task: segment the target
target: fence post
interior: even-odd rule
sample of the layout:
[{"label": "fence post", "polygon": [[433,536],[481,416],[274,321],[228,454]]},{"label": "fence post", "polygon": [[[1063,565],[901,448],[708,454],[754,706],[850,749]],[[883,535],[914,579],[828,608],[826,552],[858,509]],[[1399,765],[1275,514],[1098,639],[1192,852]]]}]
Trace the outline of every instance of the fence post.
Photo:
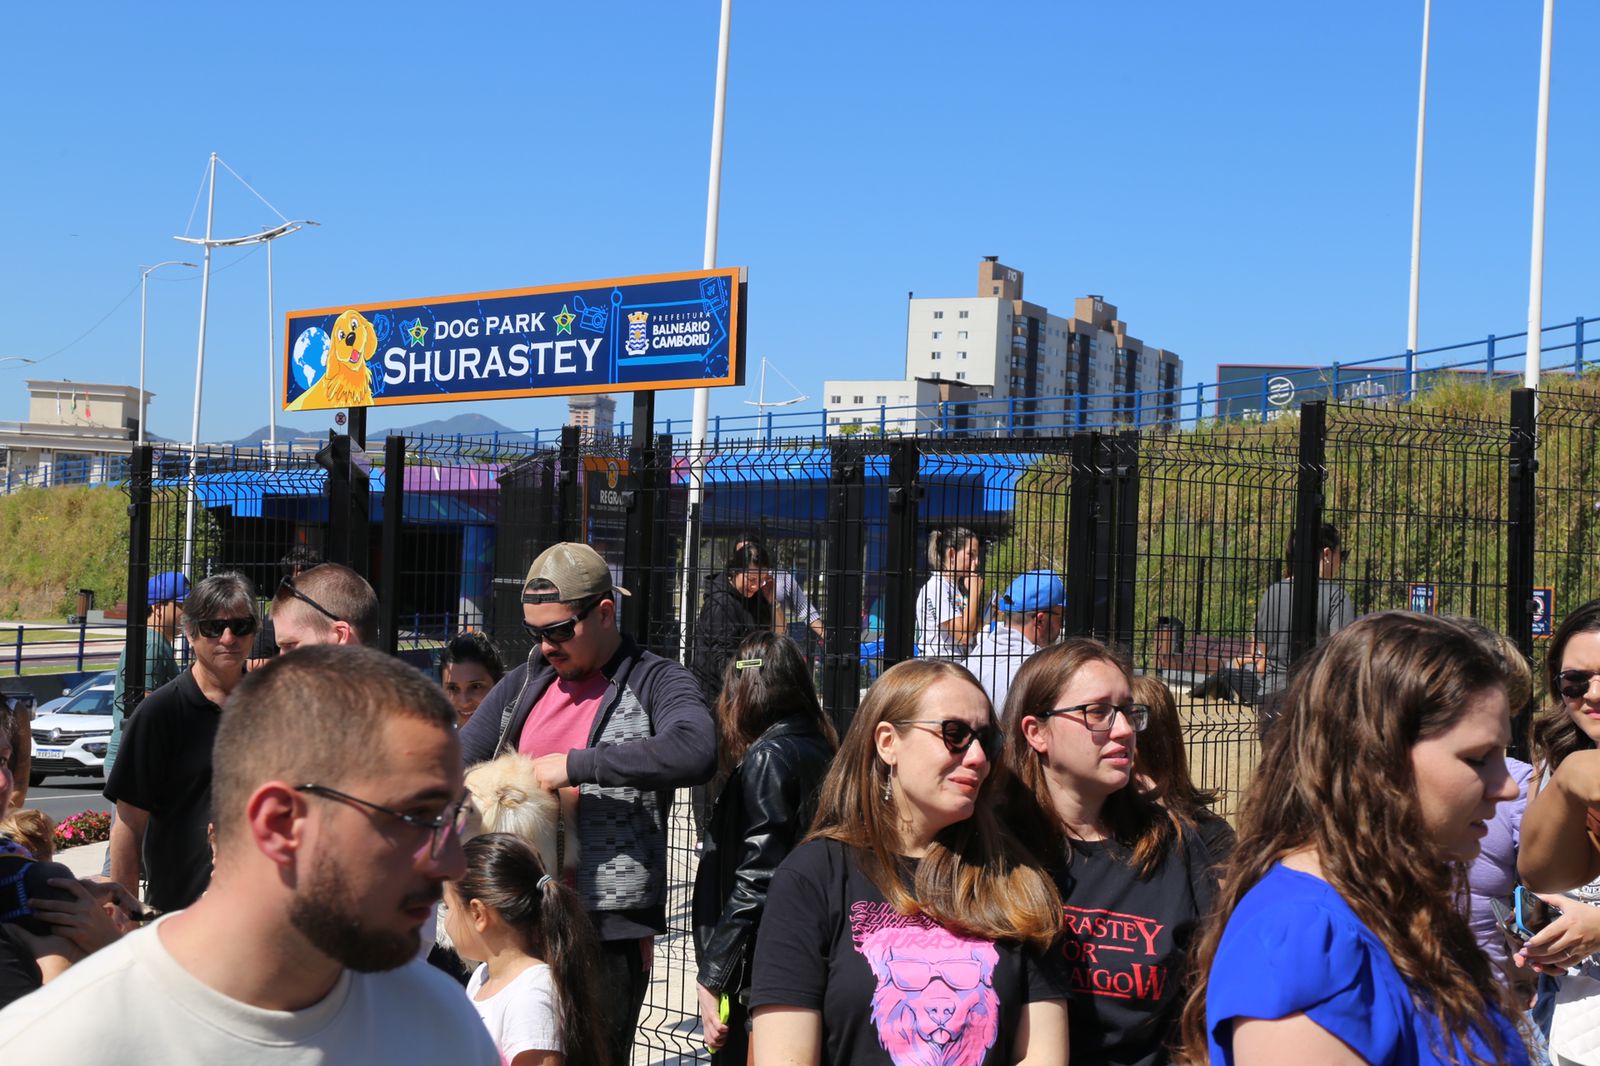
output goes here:
[{"label": "fence post", "polygon": [[1486,365],[1487,371],[1486,380],[1492,383],[1494,378],[1496,355],[1496,338],[1495,334],[1489,334],[1486,341]]},{"label": "fence post", "polygon": [[828,515],[833,553],[829,561],[824,623],[826,635],[823,674],[823,703],[842,735],[859,704],[860,676],[860,641],[865,539],[864,490],[866,465],[861,451],[844,442],[830,442],[832,454]]},{"label": "fence post", "polygon": [[1080,432],[1073,435],[1070,443],[1068,505],[1066,520],[1067,547],[1066,558],[1067,599],[1064,631],[1071,636],[1089,636],[1093,631],[1094,608],[1097,496],[1096,433]]},{"label": "fence post", "polygon": [[[1535,493],[1537,472],[1535,390],[1519,388],[1511,390],[1508,495],[1506,613],[1508,634],[1522,652],[1531,662],[1533,650],[1532,638],[1535,530]],[[1512,709],[1516,714],[1513,730],[1512,755],[1527,760],[1526,739],[1533,706],[1532,702],[1526,707]]]},{"label": "fence post", "polygon": [[1575,378],[1582,375],[1584,366],[1584,328],[1585,320],[1583,316],[1577,316],[1574,325],[1575,329],[1574,348],[1575,352],[1574,373]]},{"label": "fence post", "polygon": [[404,521],[404,494],[406,439],[403,435],[388,435],[385,441],[383,520],[380,547],[382,559],[378,585],[379,614],[379,647],[388,655],[397,655],[399,640],[399,597],[398,593],[399,557]]},{"label": "fence post", "polygon": [[1111,571],[1116,585],[1111,599],[1112,617],[1108,630],[1113,644],[1132,651],[1134,642],[1134,632],[1138,551],[1138,518],[1139,478],[1138,457],[1139,435],[1137,431],[1123,431],[1115,441],[1108,441],[1114,462],[1110,474],[1115,480],[1115,525],[1111,542],[1115,555],[1115,566]]},{"label": "fence post", "polygon": [[325,554],[326,561],[352,566],[351,550],[352,534],[351,527],[350,438],[346,435],[334,435],[317,456],[326,473],[325,488],[328,522],[328,535]]},{"label": "fence post", "polygon": [[559,508],[558,520],[561,540],[571,542],[586,542],[579,497],[580,427],[570,425],[562,427],[558,479]]},{"label": "fence post", "polygon": [[647,650],[654,650],[651,629],[653,618],[653,577],[651,569],[655,553],[654,542],[656,531],[655,512],[657,500],[654,472],[657,461],[651,443],[652,413],[641,409],[641,397],[649,397],[645,407],[653,407],[653,394],[648,392],[635,393],[635,413],[632,438],[628,453],[628,482],[630,486],[625,507],[625,539],[623,563],[623,586],[629,590],[627,613],[637,642]]},{"label": "fence post", "polygon": [[[147,676],[146,649],[146,633],[149,609],[147,598],[150,567],[153,449],[149,444],[133,449],[128,489],[129,536],[124,649],[124,687],[122,712],[125,717],[135,709],[144,696]],[[20,674],[20,634],[19,628],[19,670]]]},{"label": "fence post", "polygon": [[883,612],[882,655],[885,668],[914,657],[918,560],[917,522],[921,495],[919,445],[915,439],[902,439],[895,443],[890,454],[888,497],[888,534]]},{"label": "fence post", "polygon": [[1321,544],[1325,480],[1326,401],[1312,401],[1301,406],[1294,552],[1290,560],[1291,576],[1290,645],[1292,662],[1297,661],[1315,646],[1318,617]]},{"label": "fence post", "polygon": [[1407,349],[1405,353],[1405,393],[1404,402],[1409,403],[1414,398],[1415,384],[1415,352],[1411,349]]}]

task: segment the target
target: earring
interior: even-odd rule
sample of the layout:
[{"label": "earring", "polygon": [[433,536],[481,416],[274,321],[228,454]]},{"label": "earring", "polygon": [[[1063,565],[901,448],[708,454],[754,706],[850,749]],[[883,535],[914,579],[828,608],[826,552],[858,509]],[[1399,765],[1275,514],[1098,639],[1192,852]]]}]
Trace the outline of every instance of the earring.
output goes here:
[{"label": "earring", "polygon": [[883,800],[888,803],[892,798],[892,788],[893,766],[888,764],[886,775],[886,779],[882,796]]}]

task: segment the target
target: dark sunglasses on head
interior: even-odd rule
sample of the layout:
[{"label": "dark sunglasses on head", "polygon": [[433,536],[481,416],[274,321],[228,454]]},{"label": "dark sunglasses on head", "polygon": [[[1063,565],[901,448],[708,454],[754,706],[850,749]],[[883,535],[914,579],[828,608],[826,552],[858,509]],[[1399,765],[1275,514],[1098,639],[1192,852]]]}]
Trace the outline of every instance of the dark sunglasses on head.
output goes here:
[{"label": "dark sunglasses on head", "polygon": [[339,617],[306,594],[295,585],[291,577],[284,577],[280,583],[279,588],[280,593],[286,593],[290,596],[305,603],[332,621],[342,621]]},{"label": "dark sunglasses on head", "polygon": [[965,755],[975,739],[978,743],[989,760],[997,759],[1002,746],[1003,736],[998,726],[990,724],[974,729],[969,723],[959,720],[905,720],[892,723],[897,727],[920,726],[934,727],[933,731],[937,733],[951,755]]},{"label": "dark sunglasses on head", "polygon": [[1592,681],[1596,675],[1596,671],[1576,670],[1563,670],[1557,674],[1557,689],[1563,697],[1569,699],[1580,699],[1586,696],[1590,689]]},{"label": "dark sunglasses on head", "polygon": [[562,644],[571,640],[575,634],[576,624],[589,615],[601,600],[596,599],[567,619],[545,626],[538,626],[524,621],[524,627],[535,642],[547,642],[553,644]]},{"label": "dark sunglasses on head", "polygon": [[195,624],[196,632],[209,639],[219,639],[226,629],[238,638],[251,635],[256,630],[256,620],[252,617],[246,616],[234,618],[198,620]]}]

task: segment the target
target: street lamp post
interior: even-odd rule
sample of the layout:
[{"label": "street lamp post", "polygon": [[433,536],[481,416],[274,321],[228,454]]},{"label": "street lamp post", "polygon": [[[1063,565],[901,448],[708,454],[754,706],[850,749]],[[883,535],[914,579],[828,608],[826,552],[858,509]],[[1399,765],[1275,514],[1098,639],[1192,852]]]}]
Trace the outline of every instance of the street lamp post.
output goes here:
[{"label": "street lamp post", "polygon": [[180,266],[194,268],[198,265],[184,261],[165,261],[149,267],[141,268],[140,342],[139,353],[139,413],[136,446],[143,446],[145,438],[145,425],[147,414],[147,408],[145,388],[146,346],[146,294],[148,277],[153,272],[167,266]]}]

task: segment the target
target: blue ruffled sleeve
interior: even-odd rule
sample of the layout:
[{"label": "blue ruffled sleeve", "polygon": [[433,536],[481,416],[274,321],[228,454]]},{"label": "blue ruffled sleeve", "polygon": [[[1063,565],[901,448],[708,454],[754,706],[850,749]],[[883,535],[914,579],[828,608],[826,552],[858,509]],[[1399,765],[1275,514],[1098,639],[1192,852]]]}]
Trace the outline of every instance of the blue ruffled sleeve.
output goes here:
[{"label": "blue ruffled sleeve", "polygon": [[1332,890],[1317,880],[1277,868],[1245,896],[1228,922],[1210,971],[1207,992],[1207,1022],[1212,1064],[1232,1064],[1231,1035],[1235,1018],[1278,1019],[1302,1012],[1372,1064],[1406,1061],[1409,1032],[1408,992],[1385,954],[1346,906],[1318,897]]}]

